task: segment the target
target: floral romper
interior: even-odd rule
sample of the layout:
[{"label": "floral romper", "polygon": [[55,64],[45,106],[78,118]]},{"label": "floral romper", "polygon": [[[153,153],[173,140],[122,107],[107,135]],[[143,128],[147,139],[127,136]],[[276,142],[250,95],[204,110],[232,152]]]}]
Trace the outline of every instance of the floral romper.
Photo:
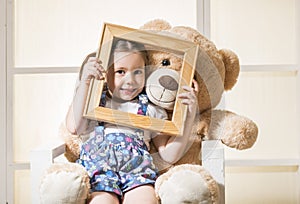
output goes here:
[{"label": "floral romper", "polygon": [[[95,135],[85,142],[82,146],[80,157],[77,162],[85,167],[90,177],[91,188],[91,192],[100,191],[112,192],[122,197],[123,193],[141,185],[150,184],[154,185],[158,171],[154,165],[153,160],[143,139],[143,131],[138,129],[136,130],[136,134],[120,133],[109,133],[104,136],[104,126],[97,126],[95,129]],[[147,96],[143,94],[139,94],[139,105],[138,114],[146,115],[148,102]]]}]

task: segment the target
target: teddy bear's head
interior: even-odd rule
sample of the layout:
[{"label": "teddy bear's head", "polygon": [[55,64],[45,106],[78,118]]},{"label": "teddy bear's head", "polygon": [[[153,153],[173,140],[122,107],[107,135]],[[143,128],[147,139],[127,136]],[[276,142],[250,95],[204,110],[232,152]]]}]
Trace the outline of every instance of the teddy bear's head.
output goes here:
[{"label": "teddy bear's head", "polygon": [[[182,26],[171,27],[169,23],[163,20],[157,19],[148,22],[141,27],[141,29],[148,30],[162,34],[179,38],[197,43],[199,45],[200,49],[196,67],[195,78],[198,83],[199,89],[198,101],[199,105],[199,111],[201,112],[215,107],[220,102],[223,92],[232,88],[236,82],[239,72],[240,67],[238,58],[236,54],[229,50],[218,50],[213,43],[206,38],[193,28]],[[182,56],[167,52],[154,50],[149,50],[149,63],[157,69],[162,69],[166,68],[179,72],[182,66]],[[174,81],[169,79],[170,83],[165,83],[166,80],[161,83],[156,76],[156,82],[152,81],[154,83],[158,82],[159,86],[161,86],[161,90],[164,88],[163,85],[167,86],[166,90],[168,90],[168,86],[174,87]],[[161,91],[159,96],[163,100],[172,98],[169,91],[165,93],[170,95],[165,97]],[[151,91],[151,87],[155,87],[153,85],[147,88],[149,94]],[[154,101],[157,105],[161,105],[163,103],[157,103]],[[167,109],[171,109],[169,103]],[[175,95],[172,95],[174,100]],[[165,108],[167,106],[161,106]]]}]

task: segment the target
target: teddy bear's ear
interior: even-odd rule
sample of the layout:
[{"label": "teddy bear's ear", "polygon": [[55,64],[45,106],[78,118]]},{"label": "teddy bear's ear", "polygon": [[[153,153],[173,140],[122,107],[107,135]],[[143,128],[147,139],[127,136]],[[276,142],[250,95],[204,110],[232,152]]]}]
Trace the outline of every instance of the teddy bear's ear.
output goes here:
[{"label": "teddy bear's ear", "polygon": [[156,31],[167,30],[171,29],[171,25],[166,21],[161,19],[156,19],[152,20],[144,24],[144,25],[140,27],[140,29],[147,30],[152,30]]},{"label": "teddy bear's ear", "polygon": [[236,84],[238,76],[239,76],[240,68],[239,60],[237,55],[232,51],[227,49],[222,49],[218,51],[222,58],[225,68],[225,73],[224,88],[225,90],[229,90]]}]

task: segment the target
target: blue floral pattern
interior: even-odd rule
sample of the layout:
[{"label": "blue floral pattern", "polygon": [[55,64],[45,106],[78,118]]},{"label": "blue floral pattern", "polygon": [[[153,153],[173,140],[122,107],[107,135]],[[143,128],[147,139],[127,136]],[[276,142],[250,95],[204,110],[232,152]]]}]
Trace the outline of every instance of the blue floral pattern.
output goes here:
[{"label": "blue floral pattern", "polygon": [[[154,184],[157,177],[157,171],[152,158],[143,139],[143,131],[138,129],[137,129],[136,134],[112,133],[104,135],[104,126],[96,126],[94,133],[95,135],[85,142],[82,146],[80,157],[77,162],[85,167],[91,179],[91,191],[104,191],[113,192],[120,196],[125,192],[138,186],[148,184]],[[146,114],[148,102],[147,96],[141,95],[139,99],[139,105],[138,114]]]}]

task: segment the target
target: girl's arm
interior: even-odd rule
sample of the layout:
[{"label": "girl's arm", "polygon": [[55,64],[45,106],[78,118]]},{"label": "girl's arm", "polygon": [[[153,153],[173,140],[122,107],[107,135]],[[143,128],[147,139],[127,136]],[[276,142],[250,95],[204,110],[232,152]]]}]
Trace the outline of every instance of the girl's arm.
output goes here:
[{"label": "girl's arm", "polygon": [[179,94],[178,97],[182,99],[182,103],[188,106],[188,110],[186,119],[184,123],[184,128],[182,136],[176,136],[178,137],[163,135],[159,135],[153,138],[153,142],[157,149],[162,159],[169,163],[174,163],[180,159],[184,154],[192,141],[190,139],[195,119],[197,113],[198,105],[197,95],[198,91],[198,86],[197,82],[193,79],[193,84],[194,88],[184,86],[183,88],[186,92]]},{"label": "girl's arm", "polygon": [[104,71],[104,70],[100,63],[98,62],[97,61],[96,57],[86,57],[88,58],[84,63],[80,71],[81,75],[79,83],[75,91],[75,95],[74,95],[72,103],[68,111],[66,118],[66,126],[69,131],[73,134],[77,134],[79,135],[85,132],[88,128],[89,120],[83,117],[83,113],[84,109],[89,88],[90,80],[93,78],[100,80],[104,79],[103,75]]}]

